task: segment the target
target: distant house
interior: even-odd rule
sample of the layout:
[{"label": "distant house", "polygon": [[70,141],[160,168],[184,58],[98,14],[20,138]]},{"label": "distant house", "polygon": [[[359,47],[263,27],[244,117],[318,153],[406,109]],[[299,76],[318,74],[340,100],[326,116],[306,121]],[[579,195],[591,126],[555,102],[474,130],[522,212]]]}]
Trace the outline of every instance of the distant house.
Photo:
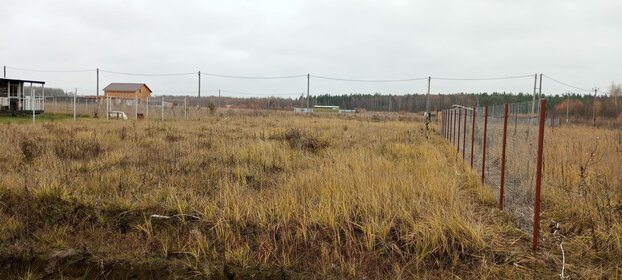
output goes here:
[{"label": "distant house", "polygon": [[135,99],[147,101],[151,96],[152,91],[150,89],[146,84],[142,83],[111,83],[103,89],[105,94],[105,97],[109,97],[115,99],[133,100]]},{"label": "distant house", "polygon": [[[39,81],[12,79],[0,78],[0,114],[11,114],[13,115],[33,112],[36,114],[42,113],[44,109],[44,94],[45,90],[44,86],[45,82]],[[34,87],[35,85],[40,86],[40,89]],[[27,89],[25,85],[28,85]]]}]

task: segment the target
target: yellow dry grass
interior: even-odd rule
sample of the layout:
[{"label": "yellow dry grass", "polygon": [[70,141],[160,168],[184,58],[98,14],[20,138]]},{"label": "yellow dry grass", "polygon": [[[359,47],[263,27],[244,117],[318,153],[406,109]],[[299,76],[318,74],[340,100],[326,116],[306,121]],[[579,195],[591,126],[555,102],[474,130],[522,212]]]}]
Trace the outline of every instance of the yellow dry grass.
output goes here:
[{"label": "yellow dry grass", "polygon": [[[192,121],[144,121],[134,122],[83,120],[77,123],[57,122],[22,125],[4,124],[0,134],[0,219],[0,262],[43,264],[37,272],[70,274],[77,275],[103,270],[122,278],[127,267],[141,267],[187,276],[280,278],[506,278],[519,277],[537,262],[527,257],[528,236],[519,232],[509,218],[494,209],[494,198],[437,134],[426,135],[423,124],[415,122],[331,116],[308,116],[279,113],[230,112]],[[540,275],[555,276],[555,254],[551,253]],[[14,264],[11,271],[34,272]],[[615,238],[606,240],[616,248]],[[600,270],[610,276],[613,270]],[[558,208],[545,208],[552,213]],[[62,265],[68,262],[81,266]]]},{"label": "yellow dry grass", "polygon": [[616,129],[597,128],[586,126],[567,126],[560,128],[547,128],[545,133],[545,153],[543,199],[543,223],[560,223],[559,234],[554,236],[551,232],[545,231],[543,236],[545,243],[544,251],[556,255],[553,261],[561,265],[561,250],[558,246],[563,235],[565,253],[568,258],[568,275],[580,278],[618,278],[622,276],[622,222],[622,130]]}]

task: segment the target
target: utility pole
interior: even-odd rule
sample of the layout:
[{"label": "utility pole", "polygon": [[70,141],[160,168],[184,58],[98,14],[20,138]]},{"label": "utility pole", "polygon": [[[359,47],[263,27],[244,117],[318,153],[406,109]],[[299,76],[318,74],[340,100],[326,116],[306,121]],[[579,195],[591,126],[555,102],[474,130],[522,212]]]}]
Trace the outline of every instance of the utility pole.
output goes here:
[{"label": "utility pole", "polygon": [[594,90],[594,94],[593,109],[593,126],[595,126],[596,116],[596,103],[597,93],[599,89],[598,87],[594,87],[593,90]]},{"label": "utility pole", "polygon": [[75,123],[76,121],[76,101],[77,91],[77,87],[74,92],[73,101],[73,119]]},{"label": "utility pole", "polygon": [[542,99],[542,79],[543,75],[544,74],[540,73],[539,82],[539,90],[538,88],[539,94],[538,94],[539,96],[538,103],[540,103]]},{"label": "utility pole", "polygon": [[199,103],[200,105],[201,89],[201,71],[198,71],[198,93]]},{"label": "utility pole", "polygon": [[99,100],[99,68],[97,68],[96,71],[96,100]]},{"label": "utility pole", "polygon": [[307,107],[306,112],[309,113],[310,113],[310,99],[309,95],[310,89],[310,75],[308,72],[307,77]]},{"label": "utility pole", "polygon": [[218,91],[218,94],[217,107],[220,108],[221,92],[220,88]]},{"label": "utility pole", "polygon": [[6,66],[3,66],[3,77],[6,78]]},{"label": "utility pole", "polygon": [[429,75],[428,80],[427,94],[426,103],[426,118],[425,116],[426,124],[426,130],[428,127],[428,125],[430,121],[430,92],[431,78]]},{"label": "utility pole", "polygon": [[535,112],[536,97],[537,91],[537,87],[538,77],[537,73],[535,74],[534,75],[534,87],[532,101],[532,105],[531,114],[533,115]]}]

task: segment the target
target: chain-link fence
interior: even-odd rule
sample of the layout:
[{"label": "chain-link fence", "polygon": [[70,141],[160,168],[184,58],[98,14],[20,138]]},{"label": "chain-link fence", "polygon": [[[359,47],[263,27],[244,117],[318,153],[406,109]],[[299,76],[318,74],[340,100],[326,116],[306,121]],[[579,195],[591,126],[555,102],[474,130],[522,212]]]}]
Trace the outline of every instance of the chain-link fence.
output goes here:
[{"label": "chain-link fence", "polygon": [[480,174],[482,182],[491,188],[499,199],[499,207],[512,213],[520,227],[534,236],[534,246],[537,246],[537,240],[539,228],[539,190],[541,182],[542,142],[544,134],[546,100],[537,106],[531,102],[518,103],[472,108],[457,106],[442,112],[441,127],[441,133],[455,148],[457,155],[466,161],[475,170]]},{"label": "chain-link fence", "polygon": [[53,114],[67,114],[71,115],[75,114],[81,117],[96,117],[106,119],[130,119],[172,120],[197,119],[215,112],[217,108],[213,105],[207,107],[189,103],[187,97],[155,97],[147,99],[126,99],[106,97],[95,98],[93,97],[68,96],[54,97],[49,96],[45,98],[45,112]]}]

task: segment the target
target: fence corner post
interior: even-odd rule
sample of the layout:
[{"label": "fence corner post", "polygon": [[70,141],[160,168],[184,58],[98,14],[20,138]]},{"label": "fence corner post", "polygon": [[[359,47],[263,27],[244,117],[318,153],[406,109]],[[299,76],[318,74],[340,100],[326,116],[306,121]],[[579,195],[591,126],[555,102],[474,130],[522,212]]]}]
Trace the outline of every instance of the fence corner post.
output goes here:
[{"label": "fence corner post", "polygon": [[464,111],[463,130],[462,150],[462,156],[464,161],[466,158],[466,143],[467,125],[467,120],[468,112],[467,108],[464,108],[463,111]]},{"label": "fence corner post", "polygon": [[542,178],[542,171],[543,155],[545,126],[546,118],[546,99],[542,99],[540,102],[538,140],[537,154],[536,181],[535,191],[534,206],[534,213],[533,236],[533,250],[536,251],[538,247],[539,239],[540,205]]},{"label": "fence corner post", "polygon": [[484,106],[484,129],[483,136],[482,157],[482,166],[481,179],[481,183],[484,184],[485,180],[486,157],[487,134],[488,114],[488,106]]},{"label": "fence corner post", "polygon": [[470,165],[471,169],[473,169],[474,159],[474,149],[475,129],[477,112],[477,108],[473,107],[475,108],[472,108],[472,127],[471,140],[470,159]]},{"label": "fence corner post", "polygon": [[505,182],[506,160],[506,155],[507,133],[507,129],[508,115],[509,107],[508,103],[504,103],[504,118],[503,129],[502,144],[501,167],[500,187],[499,190],[499,208],[503,210],[504,204],[504,188]]}]

